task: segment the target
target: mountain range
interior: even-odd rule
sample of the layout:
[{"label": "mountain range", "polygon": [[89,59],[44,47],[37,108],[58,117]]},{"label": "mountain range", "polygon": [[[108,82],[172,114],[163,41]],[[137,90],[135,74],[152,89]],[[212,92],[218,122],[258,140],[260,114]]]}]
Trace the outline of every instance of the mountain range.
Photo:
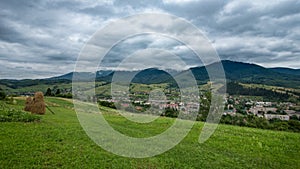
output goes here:
[{"label": "mountain range", "polygon": [[[126,80],[126,78],[130,76],[135,75],[131,82],[138,83],[146,84],[167,83],[171,83],[175,82],[173,77],[178,78],[184,77],[187,75],[188,71],[192,72],[198,84],[206,83],[209,79],[207,69],[213,70],[216,64],[214,63],[208,66],[194,67],[184,71],[166,71],[155,68],[151,68],[140,71],[114,71],[110,70],[98,71],[96,73],[84,72],[72,72],[59,76],[50,78],[42,79],[37,79],[33,80],[29,79],[21,80],[12,80],[4,79],[0,80],[0,84],[12,88],[17,88],[27,86],[31,86],[39,84],[71,83],[73,76],[79,78],[79,80],[84,81],[96,78],[96,81],[102,81],[111,82],[113,77],[116,72],[121,77]],[[222,63],[227,81],[231,81],[247,83],[261,84],[294,88],[300,88],[300,69],[280,68],[267,68],[254,64],[224,60],[220,62]]]}]

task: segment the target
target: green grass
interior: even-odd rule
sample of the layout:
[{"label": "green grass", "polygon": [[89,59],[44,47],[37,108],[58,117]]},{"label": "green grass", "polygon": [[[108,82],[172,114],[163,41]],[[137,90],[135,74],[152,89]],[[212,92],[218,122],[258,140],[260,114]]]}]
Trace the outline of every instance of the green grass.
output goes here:
[{"label": "green grass", "polygon": [[[79,124],[71,102],[55,98],[46,98],[47,103],[56,114],[54,115],[48,112],[42,118],[41,122],[24,123],[22,122],[6,122],[0,123],[0,168],[296,168],[300,168],[300,133],[281,132],[223,125],[219,125],[216,131],[209,140],[202,144],[198,143],[198,139],[203,123],[197,122],[186,138],[179,144],[172,149],[160,155],[151,158],[137,159],[121,157],[113,154],[104,150],[91,141]],[[160,118],[149,124],[139,124],[130,122],[124,118],[114,113],[113,110],[106,108],[100,108],[105,115],[105,117],[114,128],[125,134],[137,137],[145,137],[157,134],[163,131],[173,123],[174,119],[164,118]],[[17,109],[21,109],[24,102],[19,100],[17,105],[10,105]]]},{"label": "green grass", "polygon": [[[0,101],[0,122],[33,122],[38,121],[42,118],[40,116],[31,114],[31,113],[18,109],[12,108],[12,106],[10,106],[4,101]],[[13,104],[13,103],[14,102],[10,103]]]}]

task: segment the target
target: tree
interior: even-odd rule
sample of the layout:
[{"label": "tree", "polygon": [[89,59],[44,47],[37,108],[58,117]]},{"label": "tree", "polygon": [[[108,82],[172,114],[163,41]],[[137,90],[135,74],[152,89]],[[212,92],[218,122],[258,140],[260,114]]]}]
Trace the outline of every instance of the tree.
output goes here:
[{"label": "tree", "polygon": [[300,120],[300,117],[299,119],[296,115],[292,115],[290,118],[290,120]]},{"label": "tree", "polygon": [[57,89],[55,95],[57,95],[61,94],[61,93],[60,89]]},{"label": "tree", "polygon": [[166,107],[168,108],[165,109],[164,116],[168,117],[177,118],[179,114],[179,111],[177,109],[173,108]]},{"label": "tree", "polygon": [[45,96],[52,96],[52,92],[50,88],[48,88],[45,94]]},{"label": "tree", "polygon": [[4,100],[6,97],[6,95],[3,89],[1,87],[0,90],[0,100]]},{"label": "tree", "polygon": [[289,126],[289,130],[296,132],[299,132],[300,130],[300,122],[295,120],[289,120],[288,122]]},{"label": "tree", "polygon": [[207,91],[207,93],[206,91],[200,100],[200,106],[199,113],[197,119],[199,121],[206,121],[206,119],[208,115],[210,108],[211,101],[212,95],[210,91]]}]

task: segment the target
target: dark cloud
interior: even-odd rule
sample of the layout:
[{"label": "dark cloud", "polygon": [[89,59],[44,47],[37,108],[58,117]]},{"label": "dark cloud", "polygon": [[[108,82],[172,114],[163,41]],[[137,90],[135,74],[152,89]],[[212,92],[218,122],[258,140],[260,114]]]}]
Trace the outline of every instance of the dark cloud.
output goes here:
[{"label": "dark cloud", "polygon": [[[122,41],[112,48],[103,59],[100,67],[108,66],[115,69],[119,69],[118,65],[125,59],[132,56],[132,54],[136,52],[141,54],[142,53],[147,54],[147,56],[140,56],[145,63],[146,68],[150,68],[152,65],[149,63],[154,63],[153,59],[157,54],[156,58],[159,62],[163,62],[165,63],[170,62],[168,55],[175,55],[179,58],[187,65],[195,65],[196,62],[198,65],[202,65],[202,63],[194,52],[189,49],[182,43],[174,39],[165,36],[161,36],[154,34],[142,34],[140,35],[133,36]],[[168,51],[171,53],[164,53],[164,55],[159,55],[160,51],[155,50],[153,49],[158,49]],[[176,67],[176,69],[183,69],[186,67]],[[170,65],[169,69],[174,66]],[[149,49],[148,52],[144,50]],[[167,57],[162,57],[165,55]],[[168,67],[163,67],[166,68]]]},{"label": "dark cloud", "polygon": [[[202,30],[216,48],[221,58],[261,64],[265,66],[284,66],[300,68],[300,10],[300,0],[274,1],[270,2],[255,0],[251,1],[237,0],[155,0],[151,1],[143,0],[111,0],[98,1],[64,0],[27,1],[11,0],[0,2],[0,50],[1,78],[31,78],[52,76],[72,71],[78,54],[83,46],[93,34],[96,31],[116,19],[138,13],[149,12],[158,12],[167,13],[184,18]],[[122,58],[122,53],[130,53],[144,49],[158,47],[177,52],[189,59],[190,65],[195,66],[195,62],[192,55],[179,44],[163,41],[163,38],[142,37],[144,38],[132,38],[113,48],[105,62],[111,66]],[[177,31],[183,28],[176,26]],[[121,32],[125,28],[119,28]]]}]

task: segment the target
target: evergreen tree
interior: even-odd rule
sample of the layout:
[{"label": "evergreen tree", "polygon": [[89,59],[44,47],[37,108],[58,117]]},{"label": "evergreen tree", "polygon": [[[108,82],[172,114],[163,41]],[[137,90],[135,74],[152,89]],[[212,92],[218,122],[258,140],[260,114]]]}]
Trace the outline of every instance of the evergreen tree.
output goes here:
[{"label": "evergreen tree", "polygon": [[61,94],[61,93],[60,89],[57,89],[55,95],[57,95]]},{"label": "evergreen tree", "polygon": [[48,88],[45,94],[45,96],[52,96],[52,92],[50,88]]},{"label": "evergreen tree", "polygon": [[0,90],[0,100],[2,100],[6,98],[6,95],[3,89],[1,87]]}]

